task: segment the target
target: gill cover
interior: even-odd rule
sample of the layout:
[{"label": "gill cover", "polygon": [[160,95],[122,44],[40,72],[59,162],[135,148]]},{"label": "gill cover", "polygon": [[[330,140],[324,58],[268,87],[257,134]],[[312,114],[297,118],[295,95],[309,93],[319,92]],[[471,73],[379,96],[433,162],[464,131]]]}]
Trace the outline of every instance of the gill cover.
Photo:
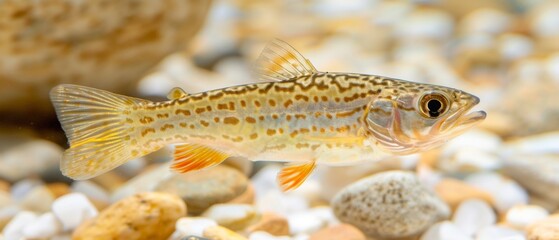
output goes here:
[{"label": "gill cover", "polygon": [[486,112],[480,111],[465,114],[479,102],[479,98],[467,93],[449,88],[451,92],[439,90],[432,90],[426,91],[422,94],[405,93],[395,96],[380,96],[375,98],[370,102],[364,117],[366,135],[373,138],[377,145],[387,152],[399,155],[410,154],[434,148],[457,136],[483,120],[486,116]]}]

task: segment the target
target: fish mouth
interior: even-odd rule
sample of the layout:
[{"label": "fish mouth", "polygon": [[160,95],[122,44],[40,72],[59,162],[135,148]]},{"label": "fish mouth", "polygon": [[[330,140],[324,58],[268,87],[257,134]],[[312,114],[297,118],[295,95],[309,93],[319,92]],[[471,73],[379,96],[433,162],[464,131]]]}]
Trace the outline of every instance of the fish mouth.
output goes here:
[{"label": "fish mouth", "polygon": [[455,131],[461,133],[470,128],[476,125],[485,119],[488,114],[484,111],[469,111],[480,102],[478,97],[474,97],[473,101],[462,109],[447,117],[441,127],[442,131],[450,130],[451,131]]},{"label": "fish mouth", "polygon": [[458,120],[460,125],[467,125],[476,124],[480,122],[486,118],[487,114],[485,111],[474,111],[464,115]]}]

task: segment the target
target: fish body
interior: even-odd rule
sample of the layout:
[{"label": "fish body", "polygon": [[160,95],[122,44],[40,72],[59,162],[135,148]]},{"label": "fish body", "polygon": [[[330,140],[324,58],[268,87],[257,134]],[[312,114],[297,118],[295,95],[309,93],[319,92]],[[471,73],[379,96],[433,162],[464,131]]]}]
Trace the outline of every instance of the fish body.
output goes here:
[{"label": "fish body", "polygon": [[346,165],[365,160],[378,160],[394,155],[403,155],[426,150],[437,146],[466,130],[486,117],[484,112],[465,113],[480,101],[477,97],[456,89],[412,82],[374,75],[320,72],[306,59],[286,43],[276,40],[265,49],[259,60],[260,64],[258,74],[269,82],[250,84],[191,94],[175,88],[169,95],[169,101],[155,102],[132,98],[86,87],[71,85],[61,85],[53,89],[51,96],[59,118],[70,141],[70,149],[66,151],[61,164],[61,169],[64,174],[76,179],[86,179],[110,170],[131,159],[139,157],[159,149],[168,144],[176,144],[172,169],[179,172],[187,172],[218,164],[229,156],[241,156],[253,160],[278,161],[292,162],[277,175],[284,190],[293,189],[300,185],[317,164]]}]

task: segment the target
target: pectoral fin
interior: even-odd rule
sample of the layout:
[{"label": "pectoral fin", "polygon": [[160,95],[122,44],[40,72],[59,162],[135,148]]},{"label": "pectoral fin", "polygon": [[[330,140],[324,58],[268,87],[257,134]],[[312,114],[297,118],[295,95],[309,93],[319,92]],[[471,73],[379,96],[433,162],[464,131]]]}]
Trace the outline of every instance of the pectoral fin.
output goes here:
[{"label": "pectoral fin", "polygon": [[190,171],[197,170],[216,165],[224,161],[229,155],[220,151],[203,145],[195,144],[185,144],[181,145],[177,145],[175,148],[173,165],[171,165],[171,169],[177,172],[181,173],[185,173]]},{"label": "pectoral fin", "polygon": [[316,165],[316,161],[311,161],[297,164],[290,164],[284,167],[278,174],[277,178],[281,188],[283,191],[287,191],[295,189],[299,187],[307,178],[311,174],[314,169]]}]

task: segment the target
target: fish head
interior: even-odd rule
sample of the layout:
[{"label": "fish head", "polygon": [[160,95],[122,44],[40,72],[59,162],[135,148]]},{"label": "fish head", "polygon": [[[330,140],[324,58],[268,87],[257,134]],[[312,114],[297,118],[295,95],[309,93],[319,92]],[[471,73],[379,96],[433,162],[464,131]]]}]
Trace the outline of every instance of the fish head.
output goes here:
[{"label": "fish head", "polygon": [[460,90],[456,89],[433,85],[407,82],[404,86],[383,89],[369,104],[364,118],[365,134],[384,151],[399,155],[410,154],[428,150],[439,146],[445,142],[461,134],[486,118],[485,111],[469,111],[480,102],[478,97]]}]

